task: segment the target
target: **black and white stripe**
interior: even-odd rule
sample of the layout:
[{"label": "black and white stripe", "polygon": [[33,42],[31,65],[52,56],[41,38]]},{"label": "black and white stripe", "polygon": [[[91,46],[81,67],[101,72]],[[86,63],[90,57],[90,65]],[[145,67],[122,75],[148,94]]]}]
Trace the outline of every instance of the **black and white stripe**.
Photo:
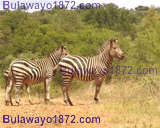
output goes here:
[{"label": "black and white stripe", "polygon": [[[12,89],[13,85],[15,85],[15,88],[16,102],[19,103],[18,92],[18,87],[25,85],[27,86],[32,85],[39,83],[44,82],[45,94],[45,100],[49,100],[50,98],[49,89],[50,91],[50,85],[52,78],[52,77],[57,66],[57,65],[61,59],[63,57],[67,54],[66,49],[64,46],[62,46],[56,50],[47,57],[46,58],[38,59],[17,59],[11,62],[10,66],[9,67],[8,75],[9,83],[6,90],[6,104],[9,102],[7,101],[11,101],[11,95],[10,93]],[[29,100],[31,103],[31,100],[29,96]]]},{"label": "black and white stripe", "polygon": [[[6,83],[5,90],[6,88],[9,84],[9,69],[8,69],[6,70],[5,70],[3,74],[3,79],[4,77]],[[34,58],[30,59],[33,60],[37,60]]]},{"label": "black and white stripe", "polygon": [[120,58],[120,59],[124,57],[122,52],[118,45],[117,40],[112,40],[109,40],[107,44],[101,48],[99,52],[100,52],[97,56],[89,57],[85,57],[68,55],[61,60],[59,64],[61,75],[62,73],[63,80],[63,84],[62,88],[64,96],[64,101],[69,104],[72,105],[72,103],[69,97],[68,92],[68,88],[69,88],[73,78],[77,78],[79,80],[86,81],[90,81],[95,80],[96,86],[96,90],[94,98],[97,102],[98,100],[98,98],[97,98],[100,88],[100,87],[108,72],[110,67],[111,67],[113,58]]}]

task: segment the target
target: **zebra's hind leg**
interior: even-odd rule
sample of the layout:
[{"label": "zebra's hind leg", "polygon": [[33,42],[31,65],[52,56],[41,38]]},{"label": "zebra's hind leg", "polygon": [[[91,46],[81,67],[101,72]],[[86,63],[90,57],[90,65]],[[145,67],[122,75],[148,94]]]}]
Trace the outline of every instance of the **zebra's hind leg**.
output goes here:
[{"label": "zebra's hind leg", "polygon": [[8,107],[9,103],[12,105],[13,105],[11,96],[11,92],[13,87],[13,81],[11,80],[9,80],[9,83],[6,87],[5,100],[5,105],[7,105]]},{"label": "zebra's hind leg", "polygon": [[44,87],[45,95],[44,99],[47,104],[50,100],[50,87],[52,79],[53,78],[47,78],[44,83]]},{"label": "zebra's hind leg", "polygon": [[64,98],[64,102],[69,105],[72,106],[73,106],[73,105],[70,99],[68,92],[68,90],[71,84],[72,80],[72,78],[68,79],[70,78],[63,78],[64,82],[62,88],[62,90]]},{"label": "zebra's hind leg", "polygon": [[20,104],[19,91],[21,88],[22,84],[16,83],[15,88],[15,99],[18,106]]},{"label": "zebra's hind leg", "polygon": [[96,87],[94,99],[97,104],[99,102],[98,95],[100,91],[100,90],[103,80],[96,79],[95,81],[96,85]]},{"label": "zebra's hind leg", "polygon": [[33,105],[33,104],[30,93],[30,86],[26,84],[27,93],[28,95],[28,99],[30,104]]}]

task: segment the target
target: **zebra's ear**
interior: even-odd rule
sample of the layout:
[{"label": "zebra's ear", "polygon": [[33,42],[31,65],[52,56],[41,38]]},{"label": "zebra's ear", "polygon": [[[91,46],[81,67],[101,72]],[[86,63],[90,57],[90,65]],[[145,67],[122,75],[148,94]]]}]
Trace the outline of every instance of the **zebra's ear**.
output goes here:
[{"label": "zebra's ear", "polygon": [[118,43],[118,39],[115,39],[115,42]]},{"label": "zebra's ear", "polygon": [[62,45],[60,47],[62,53],[64,50],[66,50],[66,46]]},{"label": "zebra's ear", "polygon": [[64,47],[62,44],[60,47],[61,51],[63,51]]},{"label": "zebra's ear", "polygon": [[112,48],[113,44],[113,40],[112,39],[110,40],[109,41],[110,48]]},{"label": "zebra's ear", "polygon": [[61,46],[62,50],[64,47],[62,44]]}]

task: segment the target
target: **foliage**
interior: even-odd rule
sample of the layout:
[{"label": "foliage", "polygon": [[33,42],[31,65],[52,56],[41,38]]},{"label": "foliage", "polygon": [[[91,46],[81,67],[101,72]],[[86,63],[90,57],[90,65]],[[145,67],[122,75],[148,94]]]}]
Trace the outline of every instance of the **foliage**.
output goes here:
[{"label": "foliage", "polygon": [[[118,60],[114,61],[114,65],[131,65],[136,68],[140,65],[144,67],[147,66],[158,66],[160,59],[159,60],[160,50],[159,52],[160,46],[159,44],[160,40],[160,13],[159,8],[149,8],[141,6],[138,7],[134,10],[129,10],[124,8],[120,8],[116,5],[112,4],[102,5],[99,9],[96,8],[80,10],[67,10],[55,9],[48,11],[29,13],[20,10],[12,11],[7,10],[3,11],[0,11],[0,68],[1,72],[5,70],[13,59],[21,57],[27,58],[44,57],[60,45],[63,44],[67,46],[70,54],[86,56],[92,56],[97,54],[97,51],[106,40],[112,38],[118,38],[121,49],[124,51],[126,58],[122,61]],[[59,80],[57,77],[56,79],[58,82]]]}]

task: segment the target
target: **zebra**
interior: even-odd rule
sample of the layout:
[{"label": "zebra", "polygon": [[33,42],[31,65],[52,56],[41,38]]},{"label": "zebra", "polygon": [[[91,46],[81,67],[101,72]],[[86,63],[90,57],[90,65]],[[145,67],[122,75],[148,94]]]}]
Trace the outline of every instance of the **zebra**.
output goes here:
[{"label": "zebra", "polygon": [[96,85],[96,89],[94,97],[94,99],[97,103],[99,101],[98,97],[99,91],[100,93],[100,88],[105,78],[108,73],[109,69],[112,65],[113,58],[123,59],[124,57],[123,53],[120,48],[118,44],[118,40],[116,39],[109,39],[105,45],[99,50],[99,54],[95,56],[91,57],[84,57],[80,56],[68,55],[61,59],[61,60],[58,65],[59,69],[63,79],[62,92],[63,92],[64,102],[72,106],[73,105],[70,99],[68,92],[68,90],[72,82],[73,78],[77,78],[78,80],[85,81],[90,81],[94,80]]},{"label": "zebra", "polygon": [[[8,86],[10,81],[9,78],[8,73],[9,75],[9,69],[7,69],[7,71],[6,69],[3,75],[3,76],[5,80],[6,86],[5,87],[5,91],[7,87]],[[33,104],[31,100],[30,91],[30,86],[26,84],[26,86],[25,84],[27,92],[29,99],[29,103],[32,105]],[[13,105],[11,98],[10,101],[11,105]],[[23,90],[23,86],[21,86],[22,91]],[[56,70],[55,69],[55,71],[56,71]],[[54,75],[53,74],[53,76],[54,76]]]},{"label": "zebra", "polygon": [[[50,55],[46,57],[41,59],[31,60],[33,59],[17,59],[11,62],[10,67],[9,65],[8,77],[9,83],[6,88],[6,93],[5,98],[6,96],[5,102],[7,106],[10,102],[12,106],[11,93],[12,89],[15,84],[15,95],[16,103],[19,105],[20,100],[18,96],[19,87],[22,87],[22,85],[26,85],[27,86],[44,82],[44,88],[45,92],[44,99],[46,102],[50,100],[50,94],[49,92],[53,74],[57,67],[57,65],[62,58],[68,54],[65,46],[61,45],[63,46],[61,46],[53,52],[49,54]],[[28,86],[27,91],[30,95],[30,89]],[[31,104],[31,99],[29,96],[29,101]]]},{"label": "zebra", "polygon": [[[5,79],[6,86],[5,87],[5,91],[6,89],[9,84],[9,75],[8,77],[9,72],[9,68],[6,70],[5,71],[3,74],[3,78]],[[29,86],[26,84],[27,93],[29,98],[29,103],[32,104],[33,104],[31,101],[30,90],[30,86]],[[31,60],[37,60],[35,58],[31,58]],[[10,101],[11,105],[13,105],[12,100]],[[20,88],[23,89],[23,86]],[[55,75],[54,73],[53,76]],[[55,71],[56,73],[56,70]]]},{"label": "zebra", "polygon": [[[5,72],[3,73],[3,77],[5,80],[6,86],[5,87],[5,91],[6,89],[9,84],[9,78],[8,73],[9,75],[9,69],[5,70]],[[32,105],[33,104],[31,100],[30,90],[30,86],[26,84],[25,84],[27,92],[29,99],[29,103]],[[53,71],[53,76],[55,76],[56,72],[56,70]],[[13,105],[12,100],[10,101],[11,105]],[[23,86],[21,86],[22,91],[23,90]],[[36,60],[32,58],[31,60]]]},{"label": "zebra", "polygon": [[[6,86],[5,87],[6,90],[6,88],[9,83],[8,72],[9,74],[9,68],[6,70],[5,71],[3,74],[3,78],[5,79]],[[31,58],[31,60],[37,60],[35,58]],[[55,71],[56,71],[56,70],[55,69]]]}]

